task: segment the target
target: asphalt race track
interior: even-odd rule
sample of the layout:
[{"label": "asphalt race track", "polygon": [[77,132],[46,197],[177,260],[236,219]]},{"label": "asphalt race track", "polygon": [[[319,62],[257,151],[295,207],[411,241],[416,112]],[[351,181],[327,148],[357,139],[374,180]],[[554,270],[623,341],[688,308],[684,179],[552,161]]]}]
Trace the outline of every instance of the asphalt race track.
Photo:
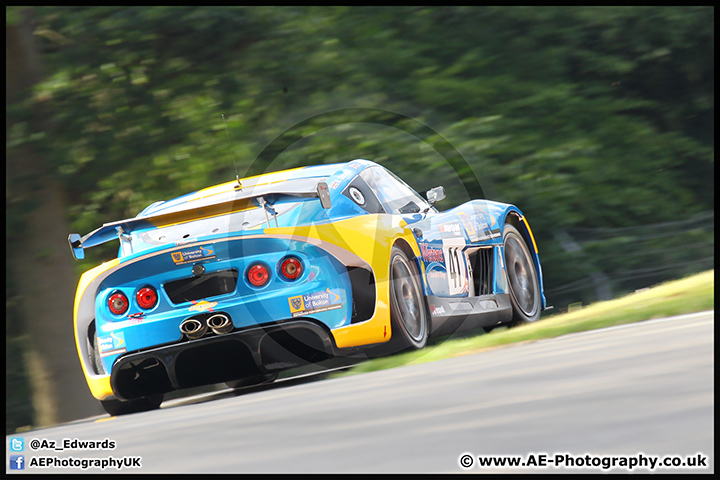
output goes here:
[{"label": "asphalt race track", "polygon": [[[96,417],[66,425],[7,436],[24,437],[25,471],[76,473],[80,468],[32,468],[32,457],[85,458],[140,456],[141,468],[121,470],[128,473],[162,472],[195,473],[248,472],[525,472],[548,473],[573,471],[554,467],[479,468],[478,455],[519,455],[526,461],[529,454],[589,456],[689,456],[706,455],[707,468],[683,468],[683,472],[714,473],[714,311],[581,333],[430,363],[341,378],[271,388],[240,395],[226,392],[195,398],[189,402],[167,401],[160,410],[121,417]],[[32,451],[30,445],[33,439],[61,442],[65,439],[116,441],[114,450],[78,451]],[[459,465],[462,454],[470,454],[474,464],[466,469]],[[601,467],[577,468],[578,473],[603,473]],[[648,472],[647,467],[630,470],[617,468],[609,472]],[[656,468],[655,473],[678,471],[668,468]]]}]

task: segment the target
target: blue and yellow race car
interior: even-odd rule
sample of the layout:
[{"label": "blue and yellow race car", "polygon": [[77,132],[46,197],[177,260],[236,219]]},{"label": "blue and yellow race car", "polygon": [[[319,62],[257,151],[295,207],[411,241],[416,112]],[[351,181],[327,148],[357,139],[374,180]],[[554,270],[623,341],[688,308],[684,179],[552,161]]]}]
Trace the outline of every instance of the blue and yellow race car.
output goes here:
[{"label": "blue and yellow race car", "polygon": [[150,205],[135,218],[109,223],[83,237],[72,233],[68,239],[75,259],[84,259],[84,249],[119,239],[119,257],[82,274],[74,303],[74,334],[82,368],[93,394],[112,415],[158,408],[166,392],[217,383],[239,386],[272,381],[280,371],[385,345],[397,349],[423,349],[430,335],[441,335],[462,329],[534,322],[546,305],[537,247],[526,218],[516,206],[477,199],[441,213],[434,205],[446,196],[443,187],[432,188],[424,199],[390,171],[371,161],[355,160],[348,163],[297,168],[225,183],[171,200]]}]

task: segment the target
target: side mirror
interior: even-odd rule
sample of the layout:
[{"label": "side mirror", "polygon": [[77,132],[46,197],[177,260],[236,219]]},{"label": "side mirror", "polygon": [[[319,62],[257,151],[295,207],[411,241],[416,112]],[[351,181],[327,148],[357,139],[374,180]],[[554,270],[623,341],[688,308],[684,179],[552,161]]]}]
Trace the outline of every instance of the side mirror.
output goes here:
[{"label": "side mirror", "polygon": [[318,198],[320,199],[321,203],[323,209],[327,209],[331,208],[331,200],[326,182],[319,182],[317,186],[317,190]]},{"label": "side mirror", "polygon": [[445,190],[443,186],[439,186],[433,188],[426,192],[426,197],[430,204],[434,204],[444,199],[446,196]]},{"label": "side mirror", "polygon": [[73,256],[76,260],[80,260],[84,259],[84,250],[81,245],[81,238],[79,234],[73,234],[75,233],[69,235],[68,240]]}]

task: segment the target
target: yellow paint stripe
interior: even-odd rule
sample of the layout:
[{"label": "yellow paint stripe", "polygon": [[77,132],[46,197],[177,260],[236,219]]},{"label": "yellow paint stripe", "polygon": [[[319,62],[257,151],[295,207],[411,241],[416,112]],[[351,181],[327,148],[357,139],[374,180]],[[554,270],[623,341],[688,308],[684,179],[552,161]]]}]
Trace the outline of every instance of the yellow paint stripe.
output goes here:
[{"label": "yellow paint stripe", "polygon": [[77,288],[74,305],[74,313],[73,317],[76,348],[82,369],[91,392],[94,397],[98,399],[103,399],[112,394],[112,390],[110,384],[110,375],[98,378],[91,378],[82,357],[80,346],[80,340],[77,328],[77,320],[79,312],[80,301],[88,286],[100,275],[110,269],[116,267],[119,263],[119,259],[113,259],[94,268],[84,273],[81,277]]},{"label": "yellow paint stripe", "polygon": [[538,253],[538,249],[531,229],[525,217],[521,217],[521,222],[522,220],[525,224],[533,244],[534,249],[536,254]]},{"label": "yellow paint stripe", "polygon": [[[209,218],[231,213],[258,208],[248,199],[238,199],[213,205],[149,217],[148,219],[155,227],[165,227],[184,223],[188,221]],[[283,171],[249,177],[241,180],[244,188],[268,185],[285,182],[295,171],[307,167],[301,167]],[[185,204],[233,191],[236,182],[232,181],[200,190],[194,195],[186,199]],[[251,182],[252,178],[259,181]]]},{"label": "yellow paint stripe", "polygon": [[377,296],[375,314],[369,319],[363,322],[330,330],[338,348],[342,348],[386,342],[392,337],[391,329],[389,299],[389,264],[391,248],[395,241],[401,238],[406,240],[417,257],[420,253],[413,235],[406,222],[391,215],[367,214],[331,223],[307,226],[271,228],[265,229],[266,234],[278,234],[317,239],[357,255],[371,267],[375,275],[375,283]]},{"label": "yellow paint stripe", "polygon": [[201,207],[149,217],[146,219],[157,228],[166,227],[183,223],[190,221],[204,219],[247,210],[258,208],[250,199],[239,199],[218,204]]}]

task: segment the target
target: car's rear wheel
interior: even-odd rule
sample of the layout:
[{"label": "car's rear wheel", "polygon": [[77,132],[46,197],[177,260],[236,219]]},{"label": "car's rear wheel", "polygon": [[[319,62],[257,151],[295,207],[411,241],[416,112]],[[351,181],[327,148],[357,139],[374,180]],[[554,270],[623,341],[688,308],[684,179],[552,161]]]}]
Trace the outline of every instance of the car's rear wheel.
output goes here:
[{"label": "car's rear wheel", "polygon": [[157,409],[161,404],[163,400],[163,394],[158,394],[127,401],[116,400],[101,400],[100,402],[106,412],[112,416],[122,415]]},{"label": "car's rear wheel", "polygon": [[428,336],[428,319],[419,276],[414,262],[410,261],[402,249],[395,246],[391,249],[390,266],[390,280],[389,285],[392,328],[392,338],[400,349],[420,349],[426,345]]},{"label": "car's rear wheel", "polygon": [[527,245],[521,234],[514,226],[507,224],[504,229],[503,236],[505,266],[507,274],[513,312],[513,317],[510,325],[515,326],[536,321],[540,315],[540,290],[535,265]]},{"label": "car's rear wheel", "polygon": [[93,342],[91,354],[95,370],[97,374],[103,374],[105,373],[103,364],[102,363],[99,351],[99,343],[97,335],[93,333]]}]

